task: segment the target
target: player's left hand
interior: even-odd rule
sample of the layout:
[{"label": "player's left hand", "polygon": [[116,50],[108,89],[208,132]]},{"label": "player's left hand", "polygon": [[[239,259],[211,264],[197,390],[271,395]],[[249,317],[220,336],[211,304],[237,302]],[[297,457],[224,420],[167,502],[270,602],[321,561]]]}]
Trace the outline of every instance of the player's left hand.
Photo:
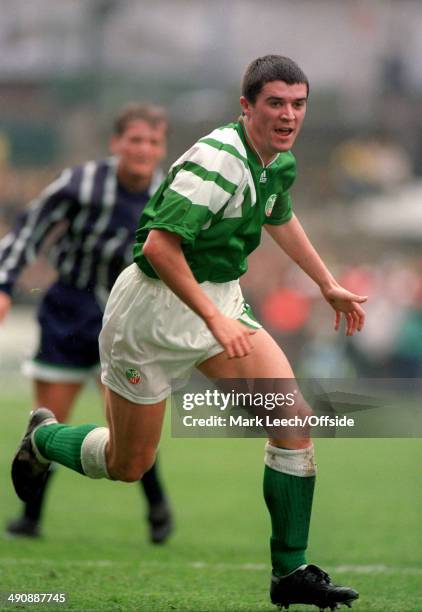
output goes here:
[{"label": "player's left hand", "polygon": [[346,336],[352,336],[357,331],[361,331],[365,322],[365,313],[360,304],[367,301],[367,296],[360,296],[350,292],[339,285],[333,286],[327,289],[322,290],[323,296],[335,311],[335,320],[334,327],[335,331],[339,331],[342,314],[346,322]]}]

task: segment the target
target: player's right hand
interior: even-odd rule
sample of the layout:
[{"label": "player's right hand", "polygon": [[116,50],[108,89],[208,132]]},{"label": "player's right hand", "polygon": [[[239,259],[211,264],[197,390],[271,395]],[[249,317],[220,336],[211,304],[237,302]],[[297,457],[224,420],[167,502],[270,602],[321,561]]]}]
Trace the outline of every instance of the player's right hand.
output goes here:
[{"label": "player's right hand", "polygon": [[224,315],[220,314],[215,316],[206,322],[211,332],[224,349],[229,359],[246,357],[253,349],[253,346],[250,340],[250,336],[255,334],[257,330],[253,330],[240,322]]},{"label": "player's right hand", "polygon": [[7,293],[0,291],[0,323],[2,323],[9,311],[12,303],[10,296]]}]

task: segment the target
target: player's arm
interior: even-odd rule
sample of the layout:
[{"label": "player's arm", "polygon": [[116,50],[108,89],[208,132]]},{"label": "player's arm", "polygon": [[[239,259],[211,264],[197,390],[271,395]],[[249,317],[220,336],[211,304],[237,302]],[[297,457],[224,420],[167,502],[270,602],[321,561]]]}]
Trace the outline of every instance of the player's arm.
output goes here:
[{"label": "player's arm", "polygon": [[13,288],[19,275],[26,266],[35,259],[41,248],[45,238],[53,228],[65,218],[73,204],[67,187],[71,175],[69,170],[63,172],[60,176],[43,191],[39,198],[35,199],[24,212],[18,216],[11,231],[0,240],[0,323],[4,320],[10,308]]},{"label": "player's arm", "polygon": [[255,332],[237,321],[222,314],[203,290],[193,275],[186,260],[181,247],[181,238],[176,234],[152,228],[143,247],[143,253],[163,282],[190,308],[203,319],[213,335],[226,351],[229,358],[246,356],[253,349],[248,337]]},{"label": "player's arm", "polygon": [[364,324],[365,314],[360,304],[366,301],[367,297],[354,294],[341,287],[329,271],[311,243],[297,218],[293,216],[289,221],[281,225],[265,225],[265,229],[288,256],[299,265],[310,278],[319,286],[323,296],[335,311],[335,329],[338,331],[342,313],[346,320],[346,335],[353,335],[355,331],[360,331]]}]

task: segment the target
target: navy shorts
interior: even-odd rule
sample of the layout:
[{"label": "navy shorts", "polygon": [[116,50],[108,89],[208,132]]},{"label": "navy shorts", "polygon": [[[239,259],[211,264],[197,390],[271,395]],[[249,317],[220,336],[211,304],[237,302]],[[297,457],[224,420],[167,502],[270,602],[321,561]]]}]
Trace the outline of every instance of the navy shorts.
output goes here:
[{"label": "navy shorts", "polygon": [[25,373],[36,379],[49,381],[81,381],[93,371],[99,372],[99,360],[98,337],[101,330],[103,313],[96,300],[93,292],[79,289],[59,281],[51,286],[45,295],[40,305],[38,313],[38,320],[40,327],[40,336],[38,349],[33,359],[25,364],[24,369]]}]

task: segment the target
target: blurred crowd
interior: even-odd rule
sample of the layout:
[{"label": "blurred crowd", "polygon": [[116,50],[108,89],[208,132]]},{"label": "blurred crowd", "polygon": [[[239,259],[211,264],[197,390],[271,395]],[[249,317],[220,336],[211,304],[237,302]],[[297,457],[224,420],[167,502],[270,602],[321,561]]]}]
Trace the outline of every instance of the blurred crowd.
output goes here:
[{"label": "blurred crowd", "polygon": [[361,197],[390,191],[410,180],[412,176],[412,164],[409,154],[394,140],[382,132],[371,134],[344,140],[335,148],[331,156],[332,176],[335,188],[339,195],[349,201],[353,201]]},{"label": "blurred crowd", "polygon": [[299,377],[324,378],[360,377],[373,378],[405,378],[422,377],[422,257],[403,257],[396,253],[391,253],[376,263],[346,267],[337,267],[334,271],[341,284],[357,294],[369,296],[365,308],[367,315],[366,325],[363,331],[351,338],[333,333],[334,315],[322,299],[318,290],[300,271],[290,264],[276,268],[269,258],[266,263],[274,281],[267,285],[261,278],[254,282],[254,273],[247,277],[246,293],[260,319],[292,357],[293,366]]},{"label": "blurred crowd", "polygon": [[[330,310],[321,298],[319,291],[308,278],[285,258],[275,257],[269,238],[265,238],[263,247],[251,257],[249,271],[243,280],[246,295],[258,317],[286,349],[299,376],[314,377],[422,377],[422,257],[409,254],[406,234],[386,250],[384,241],[377,251],[377,240],[369,234],[352,233],[344,239],[348,245],[347,254],[331,243],[328,259],[337,278],[348,289],[368,296],[366,328],[354,338],[345,338],[340,334],[334,334]],[[320,218],[328,217],[330,222],[322,223],[325,234],[310,221],[307,226],[312,240],[319,231],[321,241],[330,244],[330,235],[339,230],[329,211],[340,207],[347,224],[352,218],[347,210],[355,210],[373,196],[392,198],[404,186],[412,185],[412,164],[409,155],[393,138],[376,132],[344,139],[332,150],[324,179],[329,186],[324,194],[325,202],[313,202],[313,206],[327,205],[321,211]],[[37,196],[60,169],[52,165],[29,167],[15,167],[9,161],[7,140],[0,137],[0,238],[9,231],[18,212]],[[42,257],[25,271],[20,280],[15,298],[19,302],[37,302],[41,293],[54,279],[54,273]],[[364,263],[354,256],[365,243],[371,244],[370,255]],[[300,207],[299,217],[306,220],[306,208]],[[398,213],[404,217],[408,214],[403,210]]]}]

